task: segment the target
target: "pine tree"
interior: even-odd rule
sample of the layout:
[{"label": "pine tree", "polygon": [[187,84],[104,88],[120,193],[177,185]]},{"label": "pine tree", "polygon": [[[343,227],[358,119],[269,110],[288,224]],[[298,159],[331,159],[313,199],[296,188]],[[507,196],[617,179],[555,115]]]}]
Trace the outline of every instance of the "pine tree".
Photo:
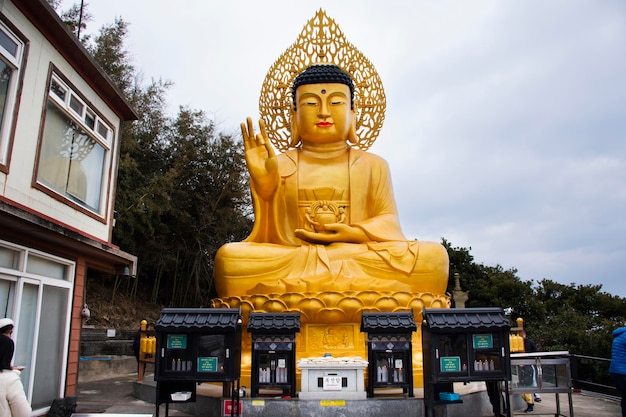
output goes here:
[{"label": "pine tree", "polygon": [[[92,43],[85,46],[134,108],[139,117],[137,121],[125,124],[121,133],[121,140],[116,200],[116,224],[112,240],[123,249],[138,256],[139,264],[137,280],[143,287],[129,289],[150,298],[154,304],[184,306],[207,305],[216,294],[212,288],[213,258],[218,248],[226,242],[243,240],[252,227],[250,198],[247,185],[248,180],[241,140],[216,132],[214,123],[206,117],[204,111],[181,108],[175,118],[167,114],[167,92],[173,83],[159,79],[145,85],[125,46],[129,25],[120,17],[113,23],[102,27]],[[62,15],[71,30],[77,33],[78,24],[76,5]],[[87,22],[84,16],[89,16],[84,5],[82,23]],[[120,283],[118,278],[113,286],[117,289]]]}]

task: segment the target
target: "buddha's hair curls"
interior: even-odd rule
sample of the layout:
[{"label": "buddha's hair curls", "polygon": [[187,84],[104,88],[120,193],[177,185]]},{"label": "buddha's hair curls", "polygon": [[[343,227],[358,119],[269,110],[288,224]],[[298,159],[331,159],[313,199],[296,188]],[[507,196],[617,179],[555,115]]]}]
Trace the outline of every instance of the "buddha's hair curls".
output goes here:
[{"label": "buddha's hair curls", "polygon": [[318,64],[310,66],[297,76],[294,81],[292,90],[292,94],[294,109],[296,109],[296,90],[299,86],[306,85],[324,83],[338,83],[346,85],[350,88],[351,97],[351,108],[353,108],[354,92],[354,84],[350,76],[340,68],[338,66],[329,64]]}]

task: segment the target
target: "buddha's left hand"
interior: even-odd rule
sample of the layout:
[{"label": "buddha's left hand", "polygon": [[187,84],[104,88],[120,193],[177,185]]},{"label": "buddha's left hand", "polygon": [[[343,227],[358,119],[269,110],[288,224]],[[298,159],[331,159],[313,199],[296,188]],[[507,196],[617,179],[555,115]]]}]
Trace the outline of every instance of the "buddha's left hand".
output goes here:
[{"label": "buddha's left hand", "polygon": [[370,240],[363,230],[359,228],[341,223],[331,223],[324,226],[326,233],[320,233],[304,229],[295,229],[295,235],[300,239],[311,243],[326,244],[339,242],[352,243],[362,243]]}]

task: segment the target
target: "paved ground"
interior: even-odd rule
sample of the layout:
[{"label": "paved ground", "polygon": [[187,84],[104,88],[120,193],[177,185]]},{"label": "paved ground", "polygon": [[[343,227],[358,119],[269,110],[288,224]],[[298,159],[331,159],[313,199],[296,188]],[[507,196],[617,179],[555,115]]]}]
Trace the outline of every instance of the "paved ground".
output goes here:
[{"label": "paved ground", "polygon": [[[620,402],[613,399],[602,397],[585,392],[572,394],[573,412],[573,417],[619,417],[621,414]],[[515,415],[555,415],[557,405],[555,400],[556,394],[541,394],[542,401],[535,404],[533,413],[526,414],[523,409],[515,411]],[[559,394],[560,404],[560,413],[565,416],[570,416],[568,398],[566,394]]]},{"label": "paved ground", "polygon": [[[139,400],[132,396],[133,382],[137,379],[137,374],[128,374],[111,379],[82,383],[78,385],[77,404],[77,413],[92,413],[119,414],[123,413],[144,414],[155,414],[156,410],[154,404]],[[582,392],[573,394],[573,401],[574,417],[617,417],[621,415],[619,401]],[[531,414],[526,414],[521,410],[516,410],[515,415],[551,415],[555,417],[556,403],[554,394],[542,394],[543,402],[535,404],[535,412]],[[560,410],[562,415],[570,417],[567,395],[560,394]],[[181,417],[190,415],[170,409],[169,414],[173,416]],[[160,415],[165,416],[164,406],[161,406]],[[147,380],[153,375],[146,375]]]},{"label": "paved ground", "polygon": [[[133,388],[133,382],[137,380],[137,373],[120,376],[116,378],[82,383],[78,383],[77,406],[76,413],[93,413],[120,414],[124,413],[135,414],[155,414],[156,409],[154,404],[139,400],[132,396]],[[189,416],[189,415],[176,410],[170,409],[169,416]],[[165,407],[161,406],[160,415],[165,415]],[[146,378],[152,378],[152,375],[146,375]]]}]

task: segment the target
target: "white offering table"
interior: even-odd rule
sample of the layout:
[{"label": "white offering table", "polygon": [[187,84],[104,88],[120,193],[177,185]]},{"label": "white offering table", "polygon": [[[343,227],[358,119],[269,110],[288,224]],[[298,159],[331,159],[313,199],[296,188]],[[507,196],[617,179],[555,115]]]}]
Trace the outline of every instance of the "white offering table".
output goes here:
[{"label": "white offering table", "polygon": [[368,366],[368,362],[359,357],[336,357],[324,357],[302,358],[296,363],[301,370],[301,390],[299,394],[299,399],[332,399],[361,400],[366,399],[366,393],[364,385],[364,369]]}]

